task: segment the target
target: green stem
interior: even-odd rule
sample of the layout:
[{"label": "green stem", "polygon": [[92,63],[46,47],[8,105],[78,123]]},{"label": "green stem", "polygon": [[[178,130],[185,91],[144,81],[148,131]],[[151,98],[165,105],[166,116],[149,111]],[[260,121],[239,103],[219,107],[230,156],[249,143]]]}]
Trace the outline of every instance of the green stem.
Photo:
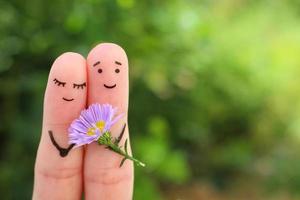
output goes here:
[{"label": "green stem", "polygon": [[130,160],[137,164],[139,166],[145,167],[145,164],[142,162],[136,159],[125,152],[118,146],[112,143],[111,143],[107,146],[109,146],[111,150],[125,157],[125,158]]},{"label": "green stem", "polygon": [[113,139],[110,133],[111,132],[106,132],[97,140],[98,144],[107,146],[109,149],[125,157],[123,159],[120,166],[122,166],[122,165],[126,159],[128,159],[132,161],[138,165],[139,166],[145,167],[145,164],[142,162],[136,159],[127,153],[127,141],[126,139],[125,146],[125,151],[121,149],[121,147],[117,144],[119,143],[113,142]]}]

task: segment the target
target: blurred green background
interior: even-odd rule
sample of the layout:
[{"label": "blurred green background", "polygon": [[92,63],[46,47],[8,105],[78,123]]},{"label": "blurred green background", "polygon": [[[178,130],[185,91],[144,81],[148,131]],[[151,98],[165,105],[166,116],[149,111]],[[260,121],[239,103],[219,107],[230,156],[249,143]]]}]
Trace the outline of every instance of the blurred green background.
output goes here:
[{"label": "blurred green background", "polygon": [[31,199],[34,163],[41,128],[43,95],[49,70],[55,58],[65,51],[74,51],[86,56],[90,49],[100,42],[112,42],[120,44],[128,53],[130,65],[130,102],[129,123],[133,149],[136,156],[148,164],[147,169],[136,168],[134,199],[152,200],[177,199],[187,200],[206,199],[215,200],[248,199],[300,199],[300,193],[300,2],[296,0],[141,0],[43,0],[0,0],[0,184],[1,199]]}]

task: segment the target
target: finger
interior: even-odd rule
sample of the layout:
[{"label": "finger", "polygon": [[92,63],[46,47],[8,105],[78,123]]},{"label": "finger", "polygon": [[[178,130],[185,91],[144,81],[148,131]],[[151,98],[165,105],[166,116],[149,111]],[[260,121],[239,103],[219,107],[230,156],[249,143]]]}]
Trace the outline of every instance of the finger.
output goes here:
[{"label": "finger", "polygon": [[68,145],[68,128],[71,122],[79,115],[81,110],[85,108],[86,104],[86,61],[82,56],[76,53],[64,53],[55,60],[50,72],[44,99],[44,108],[42,133],[37,155],[35,167],[35,173],[33,199],[80,199],[82,191],[82,172],[83,150],[82,148],[71,149],[73,145]]},{"label": "finger", "polygon": [[[123,127],[127,124],[128,96],[128,62],[126,54],[122,48],[114,44],[108,43],[103,43],[92,49],[88,56],[87,60],[88,82],[89,86],[88,91],[88,104],[97,103],[103,104],[108,103],[118,108],[118,114],[124,114],[124,117],[115,124],[111,130],[113,137],[118,137],[121,132]],[[98,199],[132,199],[133,181],[133,167],[132,162],[126,161],[122,167],[119,167],[122,157],[108,149],[95,143],[94,143],[87,146],[84,161],[84,179],[85,197],[87,200]],[[129,139],[128,129],[126,125],[123,137],[120,143],[122,145],[126,139]],[[130,145],[128,145],[129,149],[130,151]]]}]

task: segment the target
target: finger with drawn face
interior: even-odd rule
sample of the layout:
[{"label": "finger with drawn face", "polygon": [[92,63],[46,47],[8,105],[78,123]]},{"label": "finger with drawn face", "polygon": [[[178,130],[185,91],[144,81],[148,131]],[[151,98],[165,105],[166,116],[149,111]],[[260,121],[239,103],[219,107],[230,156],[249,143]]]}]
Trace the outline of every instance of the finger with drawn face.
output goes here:
[{"label": "finger with drawn face", "polygon": [[81,110],[85,108],[86,104],[86,96],[87,92],[86,85],[86,61],[82,56],[76,53],[64,53],[56,59],[51,69],[44,98],[43,127],[35,165],[35,173],[33,199],[80,199],[82,191],[82,172],[83,148],[72,149],[73,145],[68,144],[68,127],[73,120],[79,116]]},{"label": "finger with drawn face", "polygon": [[[123,128],[127,123],[128,97],[128,60],[125,52],[120,46],[109,43],[103,43],[92,49],[87,58],[88,84],[88,104],[98,103],[103,104],[109,103],[114,107],[118,108],[118,114],[124,114],[124,117],[122,118],[112,127],[111,132],[114,137],[118,137]],[[98,199],[107,199],[111,200],[118,199],[126,200],[132,199],[133,179],[133,165],[131,161],[126,161],[122,167],[119,167],[122,157],[106,148],[95,143],[93,143],[87,146],[84,161],[84,177],[85,199],[89,200]],[[124,141],[129,138],[127,125],[120,144],[120,145],[124,145]],[[130,144],[128,148],[130,153]]]}]

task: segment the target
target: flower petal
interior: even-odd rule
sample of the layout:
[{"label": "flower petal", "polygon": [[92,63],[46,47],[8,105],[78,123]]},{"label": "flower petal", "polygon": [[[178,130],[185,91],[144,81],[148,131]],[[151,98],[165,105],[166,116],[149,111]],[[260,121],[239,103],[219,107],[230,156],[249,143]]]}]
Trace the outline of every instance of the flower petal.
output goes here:
[{"label": "flower petal", "polygon": [[[75,144],[75,148],[87,144],[89,144],[94,141],[97,141],[101,135],[105,132],[110,130],[112,125],[113,125],[124,115],[121,114],[114,118],[116,111],[117,113],[117,108],[113,108],[111,104],[102,104],[104,105],[96,104],[91,104],[88,109],[82,111],[78,119],[75,119],[71,124],[68,130],[69,134],[69,144]],[[103,121],[105,125],[104,129],[100,131],[96,125],[99,121]],[[91,129],[95,129],[91,133],[95,135],[87,134]]]}]

